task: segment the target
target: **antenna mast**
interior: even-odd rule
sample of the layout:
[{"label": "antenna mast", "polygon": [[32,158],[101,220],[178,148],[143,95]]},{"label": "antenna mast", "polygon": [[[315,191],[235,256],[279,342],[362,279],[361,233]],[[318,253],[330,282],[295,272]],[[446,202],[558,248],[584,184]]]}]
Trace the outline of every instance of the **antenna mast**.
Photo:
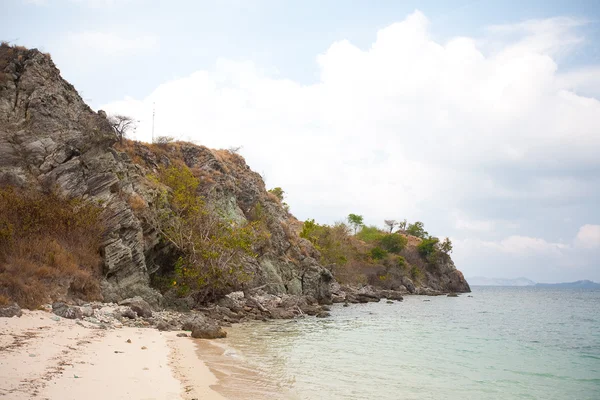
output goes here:
[{"label": "antenna mast", "polygon": [[154,143],[154,133],[155,123],[154,125],[155,117],[155,103],[153,103],[153,110],[152,127],[152,143]]}]

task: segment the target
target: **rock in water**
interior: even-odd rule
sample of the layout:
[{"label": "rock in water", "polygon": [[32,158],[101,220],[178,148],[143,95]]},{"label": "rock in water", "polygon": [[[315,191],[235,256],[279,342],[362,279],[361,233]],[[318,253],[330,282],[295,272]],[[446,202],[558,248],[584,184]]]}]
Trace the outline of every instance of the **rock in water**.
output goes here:
[{"label": "rock in water", "polygon": [[147,302],[138,296],[132,298],[126,299],[120,302],[119,301],[119,305],[125,306],[129,306],[139,317],[148,318],[152,317],[152,309],[148,302]]},{"label": "rock in water", "polygon": [[14,316],[21,317],[22,313],[21,309],[16,302],[12,304],[13,305],[0,307],[0,317],[5,317],[9,318]]},{"label": "rock in water", "polygon": [[52,309],[53,313],[61,317],[69,319],[83,319],[83,314],[80,308],[75,306],[70,306],[62,302],[56,302],[52,304]]}]

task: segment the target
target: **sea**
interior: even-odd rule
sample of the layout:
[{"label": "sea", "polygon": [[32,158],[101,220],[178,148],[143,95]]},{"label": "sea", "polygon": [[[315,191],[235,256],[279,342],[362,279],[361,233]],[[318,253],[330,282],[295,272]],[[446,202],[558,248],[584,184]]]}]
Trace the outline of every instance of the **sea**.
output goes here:
[{"label": "sea", "polygon": [[406,296],[404,301],[332,306],[331,317],[322,319],[310,317],[300,319],[239,324],[229,328],[227,339],[201,345],[199,355],[220,380],[215,389],[229,399],[437,399],[579,399],[600,400],[600,290],[538,288],[534,287],[472,287],[472,293],[453,297]]}]

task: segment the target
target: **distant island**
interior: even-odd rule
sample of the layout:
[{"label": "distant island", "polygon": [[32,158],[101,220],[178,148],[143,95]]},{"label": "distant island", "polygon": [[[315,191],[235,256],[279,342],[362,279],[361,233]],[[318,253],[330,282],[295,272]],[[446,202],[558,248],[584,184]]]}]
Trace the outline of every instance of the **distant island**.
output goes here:
[{"label": "distant island", "polygon": [[579,280],[574,282],[552,283],[537,283],[525,277],[521,277],[512,279],[502,278],[472,277],[467,279],[472,286],[498,286],[521,287],[529,286],[542,287],[569,288],[583,288],[587,289],[592,288],[600,288],[600,284],[589,280]]},{"label": "distant island", "polygon": [[539,287],[544,287],[565,288],[578,288],[589,289],[596,288],[600,289],[600,284],[589,280],[578,280],[580,281],[561,283],[538,283],[534,286]]}]

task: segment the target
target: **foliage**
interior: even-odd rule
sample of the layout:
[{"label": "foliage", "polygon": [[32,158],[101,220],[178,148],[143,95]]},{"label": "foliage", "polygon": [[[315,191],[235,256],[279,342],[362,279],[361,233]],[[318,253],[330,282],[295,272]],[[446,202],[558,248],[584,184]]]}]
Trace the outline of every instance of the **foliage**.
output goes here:
[{"label": "foliage", "polygon": [[175,278],[172,284],[182,296],[191,292],[198,303],[212,300],[229,291],[239,289],[242,284],[252,278],[246,267],[248,258],[256,257],[255,249],[266,237],[265,230],[262,224],[262,219],[238,225],[219,217],[217,212],[208,208],[203,200],[196,192],[199,182],[185,165],[167,167],[160,176],[162,182],[171,189],[168,198],[170,208],[161,217],[159,223],[161,234],[179,251],[179,257],[175,265]]},{"label": "foliage", "polygon": [[300,237],[304,238],[310,241],[321,254],[321,262],[326,265],[344,265],[355,256],[355,250],[349,241],[350,229],[346,224],[339,222],[331,226],[317,224],[313,218],[304,222]]},{"label": "foliage", "polygon": [[407,225],[407,220],[405,219],[402,221],[398,222],[398,228],[403,231],[406,229]]},{"label": "foliage", "polygon": [[398,256],[396,259],[396,265],[401,269],[405,269],[408,265],[407,261],[406,260],[403,256]]},{"label": "foliage", "polygon": [[417,246],[419,253],[420,254],[424,257],[428,257],[432,255],[437,251],[437,247],[439,243],[439,239],[434,237],[429,237],[431,238],[423,239]]},{"label": "foliage", "polygon": [[440,250],[446,254],[452,253],[453,247],[452,243],[448,237],[446,237],[443,242],[441,242],[440,246]]},{"label": "foliage", "polygon": [[387,256],[388,252],[380,247],[375,247],[371,249],[370,254],[371,258],[372,258],[375,260],[379,260],[383,259]]},{"label": "foliage", "polygon": [[428,233],[424,229],[424,225],[422,222],[418,221],[416,222],[408,225],[406,229],[406,232],[411,235],[424,239],[428,237]]},{"label": "foliage", "polygon": [[268,192],[273,194],[278,198],[280,202],[283,201],[285,192],[283,190],[281,187],[277,187],[270,189]]},{"label": "foliage", "polygon": [[22,307],[35,308],[41,304],[68,295],[92,299],[100,299],[99,279],[101,270],[101,261],[99,249],[104,227],[99,218],[101,210],[98,206],[76,199],[66,199],[53,192],[47,193],[20,190],[12,187],[0,188],[0,295],[18,302]]},{"label": "foliage", "polygon": [[359,239],[364,241],[368,243],[376,242],[382,239],[385,233],[375,226],[364,226],[361,230],[356,236]]},{"label": "foliage", "polygon": [[421,280],[423,276],[423,271],[422,273],[421,269],[416,266],[413,266],[410,271],[410,276],[412,280],[416,282]]},{"label": "foliage", "polygon": [[379,240],[380,246],[388,252],[397,254],[401,252],[406,246],[408,242],[407,238],[399,234],[393,233],[385,235]]},{"label": "foliage", "polygon": [[355,214],[349,214],[347,218],[347,220],[349,224],[353,229],[354,231],[355,236],[358,229],[358,228],[363,226],[363,216]]}]

